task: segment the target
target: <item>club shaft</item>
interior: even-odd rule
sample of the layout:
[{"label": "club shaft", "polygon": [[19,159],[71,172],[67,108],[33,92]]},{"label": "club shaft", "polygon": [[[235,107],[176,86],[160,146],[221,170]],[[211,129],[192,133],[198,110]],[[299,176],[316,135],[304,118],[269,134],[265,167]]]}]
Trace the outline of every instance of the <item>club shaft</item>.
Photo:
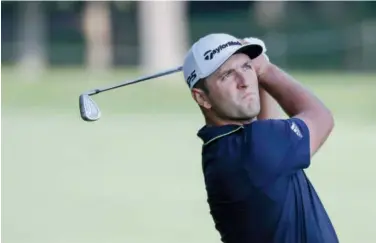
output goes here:
[{"label": "club shaft", "polygon": [[182,66],[179,66],[179,67],[171,69],[161,72],[151,75],[144,76],[134,80],[128,81],[115,85],[106,87],[99,89],[95,89],[90,91],[85,94],[89,95],[94,95],[102,92],[111,90],[122,87],[128,85],[144,81],[151,79],[156,78],[174,73],[182,71]]}]

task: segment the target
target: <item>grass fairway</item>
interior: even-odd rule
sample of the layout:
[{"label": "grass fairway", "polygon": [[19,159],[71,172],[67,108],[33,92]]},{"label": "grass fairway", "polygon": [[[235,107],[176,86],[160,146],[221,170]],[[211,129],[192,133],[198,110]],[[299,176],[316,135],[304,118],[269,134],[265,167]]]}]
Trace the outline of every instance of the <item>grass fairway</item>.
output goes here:
[{"label": "grass fairway", "polygon": [[[8,243],[152,243],[172,242],[187,243],[220,243],[218,234],[215,230],[208,210],[200,163],[201,141],[195,136],[203,121],[180,75],[174,75],[167,79],[160,79],[108,92],[94,97],[101,108],[103,117],[96,123],[86,123],[79,119],[78,95],[86,90],[136,76],[135,72],[115,71],[109,75],[101,76],[91,75],[79,70],[53,70],[39,78],[39,82],[28,82],[28,78],[10,69],[2,69],[2,241]],[[348,243],[360,242],[370,243],[375,241],[374,220],[376,216],[376,181],[375,177],[376,161],[371,153],[376,147],[376,74],[359,74],[323,73],[308,74],[296,73],[297,77],[325,101],[333,111],[336,119],[336,126],[333,134],[313,160],[312,166],[307,172],[326,206],[336,228],[341,242]]]}]

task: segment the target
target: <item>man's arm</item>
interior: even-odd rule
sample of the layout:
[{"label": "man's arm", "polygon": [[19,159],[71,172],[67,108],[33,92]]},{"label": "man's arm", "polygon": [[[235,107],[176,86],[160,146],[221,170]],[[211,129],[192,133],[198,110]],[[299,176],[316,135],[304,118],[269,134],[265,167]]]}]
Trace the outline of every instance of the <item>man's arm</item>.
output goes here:
[{"label": "man's arm", "polygon": [[267,67],[265,67],[259,75],[259,80],[261,87],[265,89],[270,94],[275,98],[285,112],[291,117],[295,117],[303,120],[309,129],[310,139],[310,152],[312,157],[315,154],[325,141],[331,132],[334,126],[334,119],[329,109],[313,94],[290,76],[275,65],[270,63]]},{"label": "man's arm", "polygon": [[[281,117],[281,113],[279,109],[279,105],[278,104],[273,97],[269,94],[261,87],[259,87],[260,105],[261,107],[259,115],[257,117],[258,120],[275,119],[280,119]],[[269,58],[265,55],[267,54],[263,54],[252,60],[252,65],[255,70],[257,75],[262,71],[265,66],[269,65]]]},{"label": "man's arm", "polygon": [[261,109],[258,116],[258,120],[275,119],[281,119],[282,115],[279,108],[279,105],[273,97],[269,94],[261,87],[259,88],[260,102]]}]

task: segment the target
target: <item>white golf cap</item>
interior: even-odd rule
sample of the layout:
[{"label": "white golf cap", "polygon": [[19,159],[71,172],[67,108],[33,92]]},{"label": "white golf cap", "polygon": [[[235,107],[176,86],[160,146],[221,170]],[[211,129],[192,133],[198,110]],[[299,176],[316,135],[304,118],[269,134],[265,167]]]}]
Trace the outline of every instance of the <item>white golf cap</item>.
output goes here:
[{"label": "white golf cap", "polygon": [[200,80],[207,77],[213,73],[234,54],[239,53],[247,54],[252,60],[263,53],[263,45],[262,41],[259,43],[256,42],[251,44],[243,42],[234,36],[222,33],[213,33],[205,36],[196,41],[186,55],[184,60],[183,69],[184,77],[190,89]]}]

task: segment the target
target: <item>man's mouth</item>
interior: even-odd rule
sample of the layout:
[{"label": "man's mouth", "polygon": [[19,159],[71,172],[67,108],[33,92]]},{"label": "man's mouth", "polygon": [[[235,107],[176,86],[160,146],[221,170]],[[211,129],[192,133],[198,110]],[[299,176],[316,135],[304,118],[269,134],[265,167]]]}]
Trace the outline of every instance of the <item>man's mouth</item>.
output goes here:
[{"label": "man's mouth", "polygon": [[248,99],[252,97],[252,93],[246,93],[243,97],[243,99]]}]

